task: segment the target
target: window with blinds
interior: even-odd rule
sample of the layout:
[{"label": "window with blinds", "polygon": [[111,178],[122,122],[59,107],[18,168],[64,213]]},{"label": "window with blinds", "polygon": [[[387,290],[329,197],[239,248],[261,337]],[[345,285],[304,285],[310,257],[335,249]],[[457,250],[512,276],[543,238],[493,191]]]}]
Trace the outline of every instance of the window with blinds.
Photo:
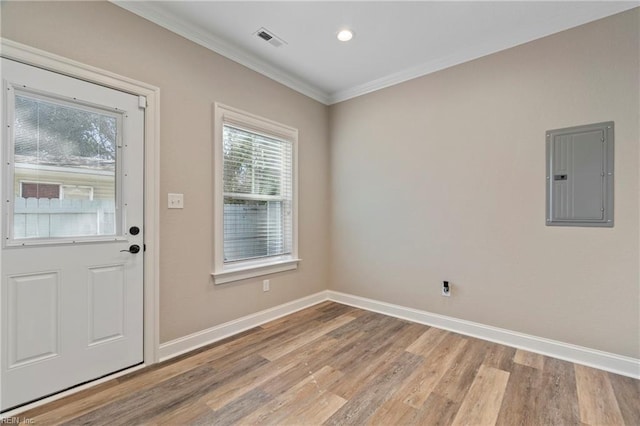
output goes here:
[{"label": "window with blinds", "polygon": [[275,256],[290,255],[292,248],[292,149],[291,142],[274,138],[228,125],[223,125],[223,150],[224,210],[223,214],[224,232],[224,263]]},{"label": "window with blinds", "polygon": [[287,126],[217,103],[215,108],[214,193],[214,283],[219,284],[297,268],[299,260],[297,256],[297,130]]}]

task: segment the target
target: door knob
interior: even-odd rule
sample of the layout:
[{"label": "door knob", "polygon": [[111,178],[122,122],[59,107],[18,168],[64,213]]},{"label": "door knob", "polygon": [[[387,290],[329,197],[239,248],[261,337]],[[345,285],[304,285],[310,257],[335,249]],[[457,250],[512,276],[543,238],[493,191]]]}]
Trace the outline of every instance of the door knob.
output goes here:
[{"label": "door knob", "polygon": [[128,250],[121,250],[121,252],[128,252],[134,254],[140,252],[140,246],[136,244],[132,245],[131,245]]}]

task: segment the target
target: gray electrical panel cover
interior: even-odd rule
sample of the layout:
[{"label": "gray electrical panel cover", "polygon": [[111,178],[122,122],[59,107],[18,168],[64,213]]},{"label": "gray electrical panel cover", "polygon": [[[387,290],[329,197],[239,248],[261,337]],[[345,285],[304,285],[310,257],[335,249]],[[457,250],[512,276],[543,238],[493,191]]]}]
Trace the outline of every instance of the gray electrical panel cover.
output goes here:
[{"label": "gray electrical panel cover", "polygon": [[546,131],[546,225],[555,226],[614,227],[614,122],[600,123]]}]

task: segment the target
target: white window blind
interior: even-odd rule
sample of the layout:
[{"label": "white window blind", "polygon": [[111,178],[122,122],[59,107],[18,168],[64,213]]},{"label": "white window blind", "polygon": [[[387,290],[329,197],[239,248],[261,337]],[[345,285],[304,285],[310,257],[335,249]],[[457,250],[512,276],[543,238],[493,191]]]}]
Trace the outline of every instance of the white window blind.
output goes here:
[{"label": "white window blind", "polygon": [[223,251],[225,264],[255,259],[289,255],[292,253],[293,239],[293,149],[291,141],[272,137],[229,124],[223,124],[223,197],[224,201],[223,218]]}]

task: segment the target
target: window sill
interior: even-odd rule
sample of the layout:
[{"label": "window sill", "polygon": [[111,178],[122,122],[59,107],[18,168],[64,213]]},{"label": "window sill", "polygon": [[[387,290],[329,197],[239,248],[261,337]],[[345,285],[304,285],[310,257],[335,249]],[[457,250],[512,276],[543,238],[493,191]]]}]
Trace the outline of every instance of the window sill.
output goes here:
[{"label": "window sill", "polygon": [[212,273],[214,280],[214,284],[222,284],[261,276],[285,271],[297,269],[298,263],[302,260],[297,258],[290,259],[257,263],[245,263],[232,267],[228,267],[219,272]]}]

